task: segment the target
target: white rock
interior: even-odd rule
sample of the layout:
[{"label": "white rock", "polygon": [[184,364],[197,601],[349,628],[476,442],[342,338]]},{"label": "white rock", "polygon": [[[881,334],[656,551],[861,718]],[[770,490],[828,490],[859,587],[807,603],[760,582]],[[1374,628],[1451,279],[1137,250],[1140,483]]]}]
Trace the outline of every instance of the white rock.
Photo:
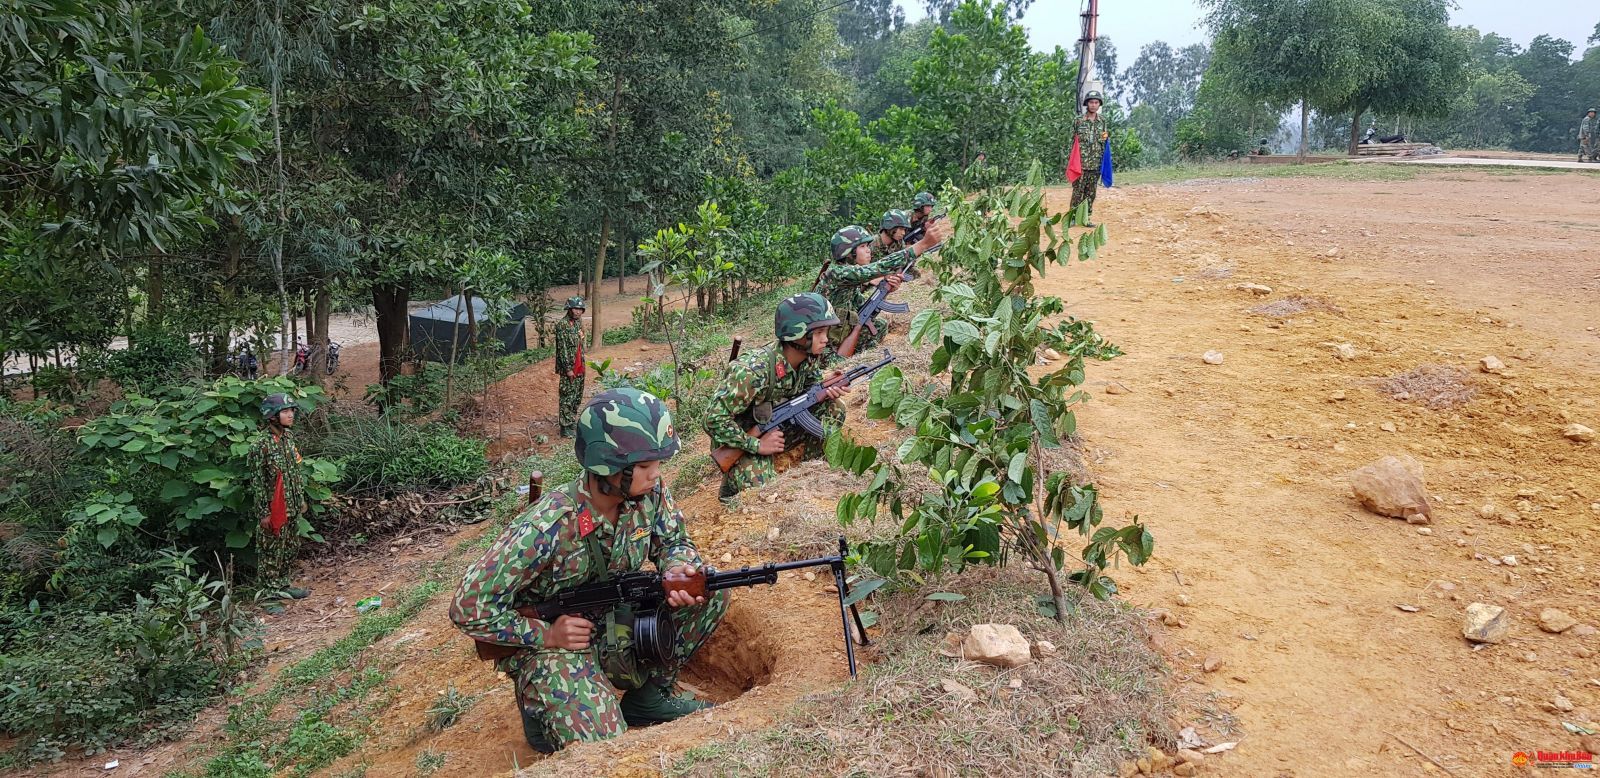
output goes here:
[{"label": "white rock", "polygon": [[1380,515],[1401,518],[1419,515],[1431,520],[1432,508],[1423,482],[1421,465],[1408,455],[1387,456],[1355,471],[1351,476],[1351,485],[1355,495],[1365,509]]},{"label": "white rock", "polygon": [[768,541],[777,541],[781,534],[781,529],[775,525],[769,529],[766,535]]},{"label": "white rock", "polygon": [[1463,635],[1466,639],[1475,643],[1499,643],[1504,641],[1509,631],[1510,621],[1503,607],[1479,603],[1472,603],[1467,607],[1463,629]]},{"label": "white rock", "polygon": [[1563,436],[1570,440],[1577,442],[1593,442],[1596,438],[1596,431],[1579,423],[1572,423],[1565,426],[1562,431]]},{"label": "white rock", "polygon": [[1345,361],[1354,360],[1357,356],[1357,350],[1352,344],[1346,343],[1340,343],[1335,346],[1335,353],[1338,359]]},{"label": "white rock", "polygon": [[1550,633],[1562,633],[1572,628],[1578,624],[1577,620],[1559,609],[1551,608],[1546,608],[1539,614],[1539,621],[1541,629]]},{"label": "white rock", "polygon": [[1235,288],[1242,291],[1247,291],[1259,296],[1269,295],[1274,291],[1271,287],[1266,285],[1251,283],[1240,283]]},{"label": "white rock", "polygon": [[1046,640],[1040,640],[1032,644],[1031,651],[1032,655],[1036,658],[1049,658],[1054,656],[1058,653],[1058,648],[1053,642]]},{"label": "white rock", "polygon": [[963,658],[1005,668],[1019,667],[1032,661],[1031,646],[1016,626],[1008,624],[979,624],[973,626],[962,646]]},{"label": "white rock", "polygon": [[1505,369],[1506,365],[1497,357],[1491,355],[1480,358],[1480,371],[1487,373],[1497,373]]},{"label": "white rock", "polygon": [[1209,350],[1202,355],[1202,359],[1206,364],[1215,365],[1221,365],[1224,361],[1224,356],[1221,352],[1214,350]]},{"label": "white rock", "polygon": [[1495,517],[1498,512],[1496,508],[1493,504],[1485,504],[1478,509],[1479,517],[1486,519],[1491,519]]}]

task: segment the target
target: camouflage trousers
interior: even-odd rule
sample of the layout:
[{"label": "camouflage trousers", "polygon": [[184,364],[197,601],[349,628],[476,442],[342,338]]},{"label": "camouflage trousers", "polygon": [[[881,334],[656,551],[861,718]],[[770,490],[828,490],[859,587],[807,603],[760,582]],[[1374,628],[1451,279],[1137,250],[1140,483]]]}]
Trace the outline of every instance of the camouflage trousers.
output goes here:
[{"label": "camouflage trousers", "polygon": [[559,377],[558,411],[559,425],[563,434],[571,434],[575,432],[577,424],[577,416],[581,407],[584,391],[585,377],[581,375],[575,378],[571,378],[563,376]]},{"label": "camouflage trousers", "polygon": [[733,498],[746,489],[763,485],[775,477],[777,473],[777,463],[781,459],[790,464],[822,456],[824,452],[824,441],[790,425],[784,425],[784,431],[788,444],[782,453],[770,456],[746,453],[723,477],[719,497],[725,500]]},{"label": "camouflage trousers", "polygon": [[628,728],[621,712],[619,693],[654,682],[670,690],[683,666],[713,633],[728,609],[728,592],[719,590],[703,604],[671,610],[677,630],[672,659],[667,666],[643,666],[635,656],[631,628],[611,621],[596,626],[596,638],[588,652],[559,650],[521,651],[503,662],[501,668],[515,681],[516,698],[527,726],[542,726],[547,742],[558,749],[574,742],[603,740],[621,735]]},{"label": "camouflage trousers", "polygon": [[1070,209],[1076,209],[1080,203],[1087,201],[1090,214],[1092,217],[1099,180],[1099,161],[1095,162],[1091,172],[1089,161],[1085,160],[1083,173],[1077,181],[1073,183]]},{"label": "camouflage trousers", "polygon": [[257,539],[257,579],[264,586],[287,586],[290,582],[298,552],[303,540],[294,527],[296,523],[291,517],[291,521],[275,533],[263,528],[258,528]]},{"label": "camouflage trousers", "polygon": [[1580,138],[1579,161],[1581,162],[1586,159],[1591,162],[1600,160],[1600,142],[1600,138],[1589,138]]}]

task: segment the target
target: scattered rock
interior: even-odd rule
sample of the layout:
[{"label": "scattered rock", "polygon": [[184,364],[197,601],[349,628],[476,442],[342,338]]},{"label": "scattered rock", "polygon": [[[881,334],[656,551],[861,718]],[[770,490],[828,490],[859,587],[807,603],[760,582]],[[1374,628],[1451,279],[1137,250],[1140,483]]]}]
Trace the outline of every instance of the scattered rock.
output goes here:
[{"label": "scattered rock", "polygon": [[1575,442],[1593,442],[1596,438],[1596,432],[1592,429],[1581,424],[1576,423],[1572,423],[1565,426],[1562,431],[1564,437]]},{"label": "scattered rock", "polygon": [[1563,712],[1569,712],[1573,711],[1575,706],[1570,699],[1560,694],[1556,694],[1553,700],[1553,707],[1557,710]]},{"label": "scattered rock", "polygon": [[1224,356],[1220,351],[1210,350],[1202,354],[1202,358],[1205,363],[1211,365],[1221,365],[1224,361]]},{"label": "scattered rock", "polygon": [[1538,659],[1536,652],[1526,652],[1522,658],[1525,663],[1536,663]]},{"label": "scattered rock", "polygon": [[1467,606],[1463,631],[1464,638],[1475,643],[1502,643],[1509,633],[1510,621],[1503,607],[1480,603],[1473,603]]},{"label": "scattered rock", "polygon": [[1204,763],[1204,755],[1196,750],[1181,747],[1178,751],[1178,759],[1185,764],[1199,765]]},{"label": "scattered rock", "polygon": [[781,529],[776,526],[772,526],[768,531],[765,538],[770,542],[778,540],[781,534]]},{"label": "scattered rock", "polygon": [[1384,422],[1379,425],[1380,430],[1386,432],[1396,432],[1398,427],[1392,422]]},{"label": "scattered rock", "polygon": [[1009,624],[979,624],[973,626],[962,646],[963,658],[1005,668],[1015,668],[1029,663],[1032,659],[1030,644],[1017,627]]},{"label": "scattered rock", "polygon": [[1498,512],[1495,506],[1491,504],[1484,504],[1478,509],[1478,513],[1481,518],[1488,519],[1494,518]]},{"label": "scattered rock", "polygon": [[1496,374],[1505,369],[1506,365],[1497,357],[1491,355],[1480,358],[1480,370],[1485,373]]},{"label": "scattered rock", "polygon": [[963,634],[953,631],[947,631],[939,646],[935,651],[940,655],[949,658],[959,659],[962,655],[962,650]]},{"label": "scattered rock", "polygon": [[1335,257],[1339,255],[1340,251],[1339,247],[1331,247],[1325,252],[1325,256],[1330,257]]},{"label": "scattered rock", "polygon": [[808,571],[803,574],[804,579],[809,582],[814,582],[817,577],[815,573],[810,571]]},{"label": "scattered rock", "polygon": [[1108,384],[1105,390],[1107,394],[1118,395],[1128,394],[1130,391],[1126,386],[1119,382],[1113,381]]},{"label": "scattered rock", "polygon": [[1512,555],[1505,555],[1501,557],[1501,561],[1504,565],[1511,566],[1518,566],[1518,560],[1516,556]]},{"label": "scattered rock", "polygon": [[1330,396],[1330,401],[1343,401],[1347,399],[1346,391],[1341,390],[1335,390]]},{"label": "scattered rock", "polygon": [[1177,765],[1173,769],[1173,773],[1178,776],[1183,776],[1187,777],[1196,775],[1196,765],[1189,763],[1182,763]]},{"label": "scattered rock", "polygon": [[1023,685],[1023,679],[1019,677],[1013,677],[1008,683],[1008,688],[1015,690],[1017,689],[1021,689]]},{"label": "scattered rock", "polygon": [[1427,527],[1418,527],[1417,532],[1419,535],[1430,536],[1432,535],[1432,530]]},{"label": "scattered rock", "polygon": [[1042,356],[1047,360],[1053,362],[1058,361],[1063,357],[1060,353],[1052,348],[1048,348],[1043,349]]},{"label": "scattered rock", "polygon": [[726,552],[720,557],[720,561],[724,564],[731,564],[734,560],[733,554]]},{"label": "scattered rock", "polygon": [[1432,510],[1423,482],[1421,465],[1408,455],[1388,456],[1355,471],[1351,476],[1351,484],[1355,495],[1365,509],[1380,515],[1401,518],[1419,515],[1431,520]]},{"label": "scattered rock", "polygon": [[979,696],[970,688],[952,679],[947,679],[941,680],[941,688],[943,692],[952,696],[959,702],[976,702]]},{"label": "scattered rock", "polygon": [[1240,283],[1235,288],[1239,290],[1251,292],[1253,294],[1262,296],[1271,294],[1274,290],[1269,286],[1252,283]]},{"label": "scattered rock", "polygon": [[1204,672],[1209,673],[1215,672],[1223,666],[1224,662],[1221,658],[1213,655],[1214,656],[1207,656],[1204,661],[1202,666]]},{"label": "scattered rock", "polygon": [[1346,343],[1341,343],[1334,347],[1336,357],[1341,360],[1345,361],[1354,360],[1357,356],[1357,350],[1352,344]]},{"label": "scattered rock", "polygon": [[1600,630],[1593,626],[1588,624],[1579,624],[1569,629],[1568,634],[1579,637],[1587,637],[1596,635]]},{"label": "scattered rock", "polygon": [[1415,513],[1405,517],[1406,522],[1411,525],[1426,525],[1431,521],[1427,515],[1419,513]]},{"label": "scattered rock", "polygon": [[1036,658],[1049,658],[1055,656],[1058,651],[1057,646],[1050,641],[1044,640],[1033,642],[1031,649],[1032,655]]},{"label": "scattered rock", "polygon": [[1185,607],[1189,606],[1192,601],[1191,597],[1187,594],[1181,593],[1176,596],[1175,601],[1177,605]]}]

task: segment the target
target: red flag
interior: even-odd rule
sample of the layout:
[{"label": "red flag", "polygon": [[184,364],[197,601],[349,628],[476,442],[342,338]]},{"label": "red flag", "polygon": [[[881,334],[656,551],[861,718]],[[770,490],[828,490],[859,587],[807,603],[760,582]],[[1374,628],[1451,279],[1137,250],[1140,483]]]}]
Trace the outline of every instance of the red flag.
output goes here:
[{"label": "red flag", "polygon": [[280,470],[276,475],[274,491],[270,506],[267,525],[269,530],[275,535],[279,534],[287,522],[286,501],[283,482],[283,474]]},{"label": "red flag", "polygon": [[1075,136],[1065,172],[1066,177],[1069,182],[1074,183],[1083,175],[1083,166],[1081,156],[1080,139]]},{"label": "red flag", "polygon": [[574,363],[572,371],[572,377],[577,377],[585,375],[585,367],[582,343],[580,337],[574,358]]}]

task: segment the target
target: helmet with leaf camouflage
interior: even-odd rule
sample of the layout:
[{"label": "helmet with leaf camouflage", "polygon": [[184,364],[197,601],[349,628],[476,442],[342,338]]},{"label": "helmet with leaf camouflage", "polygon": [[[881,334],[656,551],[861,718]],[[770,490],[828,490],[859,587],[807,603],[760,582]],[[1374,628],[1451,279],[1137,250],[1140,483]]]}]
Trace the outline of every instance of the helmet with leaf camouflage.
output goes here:
[{"label": "helmet with leaf camouflage", "polygon": [[885,212],[880,222],[880,231],[888,231],[898,228],[910,229],[910,219],[906,211],[898,209],[893,209]]},{"label": "helmet with leaf camouflage", "polygon": [[842,261],[851,258],[856,248],[871,241],[873,236],[862,227],[855,225],[851,225],[841,229],[835,233],[831,240],[831,253],[834,261]]},{"label": "helmet with leaf camouflage", "polygon": [[280,412],[287,409],[297,409],[299,406],[293,398],[283,393],[275,393],[264,398],[260,405],[260,412],[264,419],[276,421]]},{"label": "helmet with leaf camouflage", "polygon": [[913,208],[931,207],[936,205],[936,199],[930,192],[919,192],[914,197],[912,203]]},{"label": "helmet with leaf camouflage", "polygon": [[579,309],[586,310],[586,306],[585,302],[581,296],[575,296],[568,298],[565,304],[565,309],[568,310]]},{"label": "helmet with leaf camouflage", "polygon": [[1083,104],[1087,105],[1087,101],[1094,100],[1100,101],[1103,105],[1104,101],[1103,96],[1101,92],[1097,90],[1090,90],[1085,95],[1083,99]]},{"label": "helmet with leaf camouflage", "polygon": [[775,336],[779,342],[791,342],[801,340],[815,329],[841,324],[830,302],[819,293],[809,292],[793,295],[779,303],[775,317]]},{"label": "helmet with leaf camouflage", "polygon": [[631,388],[619,388],[605,391],[595,396],[579,415],[575,440],[575,456],[582,468],[597,475],[607,476],[621,472],[639,463],[668,459],[678,452],[680,445],[670,413],[663,402],[652,394]]}]

